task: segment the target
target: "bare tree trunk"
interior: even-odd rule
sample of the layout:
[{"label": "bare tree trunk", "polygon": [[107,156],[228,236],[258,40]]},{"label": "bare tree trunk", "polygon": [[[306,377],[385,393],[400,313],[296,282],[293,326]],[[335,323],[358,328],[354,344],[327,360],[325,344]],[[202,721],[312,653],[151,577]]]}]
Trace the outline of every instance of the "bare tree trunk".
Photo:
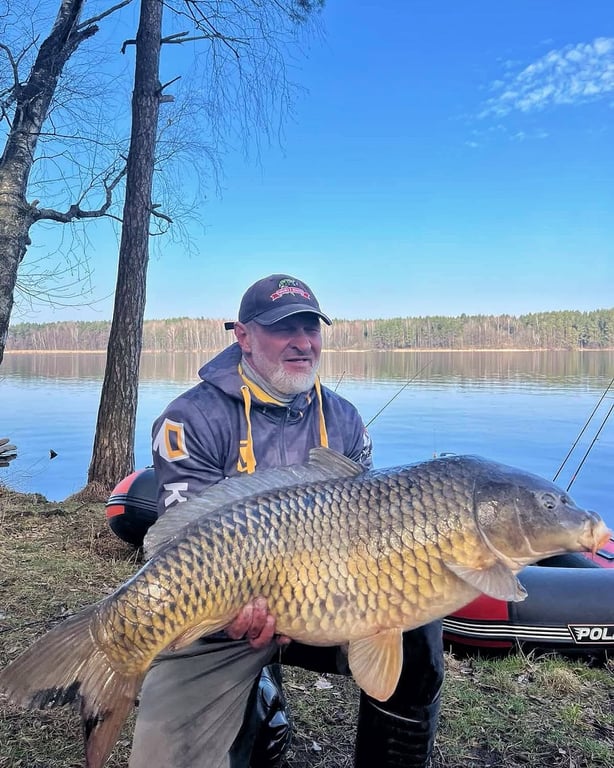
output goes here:
[{"label": "bare tree trunk", "polygon": [[0,364],[3,358],[18,270],[30,242],[28,234],[31,226],[39,217],[36,205],[26,202],[26,190],[34,158],[36,146],[61,74],[66,63],[81,42],[97,32],[98,27],[91,25],[79,30],[78,26],[84,0],[62,0],[54,25],[47,39],[41,44],[34,64],[25,85],[20,84],[16,69],[13,93],[15,111],[0,163]]},{"label": "bare tree trunk", "polygon": [[134,440],[138,394],[139,372],[146,293],[146,281],[149,252],[149,227],[152,208],[151,200],[160,98],[159,67],[163,9],[162,0],[141,0],[139,26],[136,41],[135,77],[132,104],[132,127],[127,169],[126,193],[113,318],[109,340],[106,366],[88,481],[92,492],[106,496],[120,479],[134,470]]}]

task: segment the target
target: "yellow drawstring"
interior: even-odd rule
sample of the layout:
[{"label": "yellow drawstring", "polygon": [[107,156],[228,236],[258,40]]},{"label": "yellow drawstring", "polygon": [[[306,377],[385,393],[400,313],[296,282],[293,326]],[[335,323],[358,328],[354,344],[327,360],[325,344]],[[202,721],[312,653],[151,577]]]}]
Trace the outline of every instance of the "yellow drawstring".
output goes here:
[{"label": "yellow drawstring", "polygon": [[250,411],[251,413],[251,395],[248,385],[242,385],[241,390],[244,402],[244,408],[247,426],[247,434],[246,439],[240,441],[239,452],[239,458],[237,464],[237,471],[246,473],[251,474],[255,471],[256,463],[253,447],[251,420]]},{"label": "yellow drawstring", "polygon": [[[240,440],[239,453],[237,464],[237,471],[252,474],[255,470],[257,464],[254,452],[251,419],[251,404],[252,392],[261,402],[282,406],[286,405],[271,396],[246,376],[239,362],[238,371],[244,383],[241,387],[241,391],[244,403],[244,409],[247,427],[246,439]],[[328,447],[328,438],[323,409],[323,404],[320,379],[316,376],[315,387],[319,405],[319,421],[320,443],[321,447]]]},{"label": "yellow drawstring", "polygon": [[316,376],[315,383],[315,388],[319,403],[319,415],[320,437],[320,445],[323,447],[328,447],[328,438],[323,409],[323,405],[320,380],[318,375]]},{"label": "yellow drawstring", "polygon": [[244,383],[249,389],[253,395],[263,402],[280,406],[284,406],[285,404],[270,395],[253,381],[246,376],[240,362],[238,366],[238,371]]}]

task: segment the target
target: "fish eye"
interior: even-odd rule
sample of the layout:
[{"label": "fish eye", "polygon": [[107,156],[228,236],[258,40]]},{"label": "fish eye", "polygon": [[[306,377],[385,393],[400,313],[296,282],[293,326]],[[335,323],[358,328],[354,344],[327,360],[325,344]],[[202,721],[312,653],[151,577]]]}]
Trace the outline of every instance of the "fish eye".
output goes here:
[{"label": "fish eye", "polygon": [[542,496],[542,503],[546,509],[553,509],[556,507],[557,499],[553,494],[549,493],[544,493]]}]

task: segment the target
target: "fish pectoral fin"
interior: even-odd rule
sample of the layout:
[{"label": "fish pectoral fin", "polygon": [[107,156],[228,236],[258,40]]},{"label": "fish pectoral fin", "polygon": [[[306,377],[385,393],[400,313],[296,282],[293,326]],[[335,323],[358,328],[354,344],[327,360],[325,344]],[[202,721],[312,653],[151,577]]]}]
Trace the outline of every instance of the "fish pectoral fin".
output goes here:
[{"label": "fish pectoral fin", "polygon": [[500,600],[518,602],[523,600],[528,596],[524,587],[513,572],[501,562],[497,561],[490,566],[480,569],[455,563],[446,563],[446,567],[464,581],[482,593]]},{"label": "fish pectoral fin", "polygon": [[385,701],[390,697],[396,688],[401,672],[403,656],[402,635],[402,629],[383,630],[375,635],[359,640],[354,640],[349,643],[348,655],[349,667],[356,682],[365,693],[379,701]]},{"label": "fish pectoral fin", "polygon": [[186,630],[172,641],[165,650],[174,651],[186,647],[200,638],[222,629],[229,624],[227,619],[223,621],[204,621]]}]

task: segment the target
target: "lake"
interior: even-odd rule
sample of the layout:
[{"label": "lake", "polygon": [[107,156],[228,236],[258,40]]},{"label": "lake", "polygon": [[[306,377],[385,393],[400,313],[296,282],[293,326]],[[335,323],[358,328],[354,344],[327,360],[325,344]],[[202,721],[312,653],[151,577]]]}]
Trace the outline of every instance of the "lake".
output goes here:
[{"label": "lake", "polygon": [[[444,452],[471,453],[521,467],[552,479],[584,426],[589,424],[556,481],[564,488],[573,480],[570,492],[579,504],[598,510],[610,525],[614,525],[614,418],[606,418],[614,402],[614,387],[606,394],[591,420],[590,416],[614,376],[614,351],[557,352],[547,351],[387,352],[324,352],[321,372],[323,382],[357,405],[374,440],[376,466],[381,467],[424,460]],[[0,437],[7,436],[18,446],[19,456],[8,468],[0,468],[0,479],[18,491],[39,492],[51,500],[60,500],[84,486],[89,465],[104,368],[103,353],[6,353],[0,371]],[[142,359],[135,450],[137,468],[150,464],[150,424],[170,400],[196,382],[199,366],[215,353],[145,354]],[[50,460],[50,449],[58,455]]]}]

